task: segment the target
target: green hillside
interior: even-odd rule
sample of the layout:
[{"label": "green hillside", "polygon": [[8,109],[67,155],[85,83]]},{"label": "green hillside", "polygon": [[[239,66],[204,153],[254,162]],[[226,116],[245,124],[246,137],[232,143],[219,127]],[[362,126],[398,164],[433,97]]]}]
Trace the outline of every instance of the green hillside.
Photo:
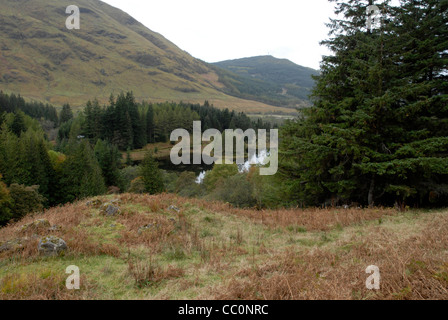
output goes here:
[{"label": "green hillside", "polygon": [[219,69],[215,69],[219,76],[220,81],[226,85],[225,92],[242,98],[253,99],[275,105],[279,105],[291,107],[299,107],[308,103],[309,99],[308,97],[314,84],[312,76],[319,74],[316,70],[298,65],[286,59],[280,59],[270,56],[253,57],[219,62],[214,64]]},{"label": "green hillside", "polygon": [[[28,98],[60,105],[67,102],[78,107],[96,96],[101,101],[106,101],[112,93],[117,94],[123,91],[132,90],[138,100],[165,101],[165,100],[197,102],[209,101],[219,107],[226,107],[253,112],[263,112],[274,109],[267,105],[252,101],[247,101],[228,96],[222,92],[224,85],[218,81],[218,76],[212,68],[204,62],[194,58],[157,33],[153,32],[124,12],[97,0],[79,0],[75,2],[66,0],[2,0],[0,4],[0,89],[7,92],[17,92]],[[81,30],[68,30],[64,24],[69,15],[65,13],[66,7],[73,4],[79,6],[81,13]]]}]

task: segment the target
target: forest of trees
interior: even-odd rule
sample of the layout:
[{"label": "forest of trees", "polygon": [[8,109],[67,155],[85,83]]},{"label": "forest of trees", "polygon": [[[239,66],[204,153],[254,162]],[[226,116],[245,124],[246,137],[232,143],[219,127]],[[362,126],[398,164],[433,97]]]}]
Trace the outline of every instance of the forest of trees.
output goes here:
[{"label": "forest of trees", "polygon": [[180,103],[161,103],[157,104],[137,103],[131,92],[120,94],[117,98],[111,97],[108,105],[101,107],[97,101],[89,101],[83,111],[76,119],[72,117],[61,118],[61,126],[58,133],[58,142],[59,150],[63,151],[68,141],[79,136],[85,137],[94,145],[99,138],[117,146],[122,152],[131,149],[140,149],[148,143],[161,142],[167,142],[172,131],[178,128],[192,130],[193,121],[201,120],[202,124],[202,130],[213,128],[220,130],[240,128],[244,130],[251,128],[269,129],[271,125],[260,120],[252,121],[245,113],[237,113],[227,109],[221,110],[213,107],[206,100],[205,105]]},{"label": "forest of trees", "polygon": [[42,119],[52,121],[56,125],[58,125],[59,121],[57,109],[51,105],[35,102],[27,102],[19,95],[11,94],[10,96],[2,91],[0,91],[0,112],[5,113],[14,113],[20,110],[25,114],[33,118],[38,119]]},{"label": "forest of trees", "polygon": [[[164,176],[152,155],[148,153],[140,166],[133,166],[132,162],[123,161],[122,152],[144,147],[147,143],[160,142],[167,142],[171,131],[178,128],[192,129],[193,120],[203,121],[203,130],[214,128],[221,130],[240,127],[246,129],[250,127],[269,128],[269,124],[264,123],[260,120],[252,121],[245,114],[216,109],[207,102],[203,105],[167,103],[152,104],[136,102],[132,93],[119,94],[116,99],[111,96],[108,106],[100,106],[97,100],[88,102],[83,110],[75,115],[69,104],[64,105],[58,115],[54,107],[25,102],[20,96],[1,93],[0,140],[0,225],[12,219],[18,219],[28,212],[110,192],[123,192],[127,191],[156,193],[165,191]],[[55,140],[50,141],[49,133],[56,130],[58,134],[52,134]],[[38,109],[33,113],[28,110],[34,107]]]}]

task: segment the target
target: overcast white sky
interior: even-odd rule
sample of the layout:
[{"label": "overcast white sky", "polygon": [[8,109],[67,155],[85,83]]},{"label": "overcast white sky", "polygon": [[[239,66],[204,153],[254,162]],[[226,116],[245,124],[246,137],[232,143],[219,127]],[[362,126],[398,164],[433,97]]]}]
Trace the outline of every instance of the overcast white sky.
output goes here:
[{"label": "overcast white sky", "polygon": [[318,69],[322,55],[328,55],[329,51],[324,47],[319,45],[320,41],[327,38],[328,30],[325,24],[333,14],[333,5],[326,0],[192,0],[101,0],[126,12],[152,30],[161,34],[181,48],[195,57],[208,62],[262,55],[272,55],[278,58],[286,58],[300,65]]}]

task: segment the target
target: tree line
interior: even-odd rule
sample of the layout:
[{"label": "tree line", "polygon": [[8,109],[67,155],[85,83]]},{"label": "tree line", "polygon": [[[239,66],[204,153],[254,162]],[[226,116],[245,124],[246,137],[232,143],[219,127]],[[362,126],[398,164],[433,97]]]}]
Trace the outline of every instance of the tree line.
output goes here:
[{"label": "tree line", "polygon": [[53,106],[48,104],[44,104],[39,102],[27,102],[19,95],[14,94],[9,95],[0,90],[0,113],[16,113],[17,111],[21,111],[25,114],[35,119],[43,119],[51,121],[57,126],[59,123],[59,119],[57,109]]},{"label": "tree line", "polygon": [[366,29],[366,8],[374,2],[349,0],[336,3],[336,11],[340,17],[329,22],[332,37],[323,42],[334,54],[323,58],[320,75],[316,77],[317,83],[312,95],[313,107],[303,111],[301,118],[287,124],[281,132],[282,140],[280,162],[281,177],[286,190],[284,202],[293,205],[318,205],[322,203],[358,203],[362,205],[396,205],[402,208],[408,206],[448,205],[448,2],[436,0],[402,0],[400,6],[392,6],[389,1],[375,2],[382,14],[381,28],[370,30]]},{"label": "tree line", "polygon": [[[58,145],[62,151],[69,140],[79,136],[87,139],[94,145],[98,139],[106,141],[118,147],[119,150],[124,151],[131,149],[139,149],[150,143],[169,141],[171,132],[175,129],[182,128],[192,132],[193,121],[202,121],[202,130],[213,128],[220,130],[240,128],[244,130],[251,128],[260,129],[264,128],[269,129],[272,125],[259,119],[251,120],[245,113],[226,110],[222,110],[215,108],[206,101],[204,105],[183,103],[166,103],[150,104],[145,102],[137,103],[131,91],[121,94],[116,97],[111,96],[108,105],[101,106],[97,100],[89,101],[82,112],[76,117],[61,118],[61,124],[58,134]],[[67,114],[71,113],[67,109]]]}]

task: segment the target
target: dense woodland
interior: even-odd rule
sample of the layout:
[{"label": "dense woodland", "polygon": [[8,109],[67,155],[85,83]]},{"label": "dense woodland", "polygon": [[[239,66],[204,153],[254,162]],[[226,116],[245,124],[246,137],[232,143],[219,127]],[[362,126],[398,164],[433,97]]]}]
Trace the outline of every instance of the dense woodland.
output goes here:
[{"label": "dense woodland", "polygon": [[[250,127],[255,128],[264,128],[269,129],[270,125],[260,120],[254,122],[244,113],[231,112],[227,109],[223,110],[216,109],[207,102],[203,106],[183,103],[171,103],[149,104],[144,102],[140,104],[136,103],[132,93],[120,94],[116,99],[111,96],[109,105],[101,107],[97,101],[88,102],[83,112],[77,118],[69,117],[61,120],[61,127],[58,134],[58,144],[62,150],[67,141],[74,137],[83,136],[93,144],[99,139],[105,140],[119,148],[119,150],[138,149],[144,147],[147,143],[164,142],[168,140],[172,131],[178,128],[183,128],[192,131],[193,121],[201,121],[203,131],[212,128],[220,130],[240,128],[245,130]],[[64,107],[69,110],[69,105]]]},{"label": "dense woodland", "polygon": [[448,199],[448,1],[426,0],[405,0],[400,7],[392,7],[387,0],[378,5],[384,14],[381,29],[366,30],[366,7],[373,2],[349,0],[335,5],[340,20],[332,20],[330,38],[323,42],[335,55],[324,57],[311,97],[313,106],[302,111],[299,117],[280,128],[279,174],[272,176],[260,176],[256,167],[241,173],[236,165],[217,165],[207,173],[202,184],[197,184],[194,172],[162,172],[149,152],[138,167],[128,159],[123,161],[123,152],[144,147],[148,143],[167,141],[172,130],[179,128],[190,130],[194,120],[202,120],[202,129],[271,128],[261,120],[252,121],[245,114],[216,109],[207,103],[201,106],[183,103],[137,103],[131,93],[121,94],[102,107],[96,100],[88,102],[83,110],[75,114],[67,103],[58,114],[53,106],[27,102],[19,96],[0,94],[1,125],[0,136],[0,223],[19,218],[29,212],[94,195],[115,192],[157,193],[167,191],[185,196],[221,200],[240,207],[337,206],[343,205],[370,206],[379,205],[405,207],[447,206]]},{"label": "dense woodland", "polygon": [[[152,104],[136,102],[131,92],[115,97],[111,96],[108,106],[100,106],[97,100],[87,102],[83,110],[74,114],[69,104],[64,105],[58,114],[53,106],[26,102],[20,95],[0,93],[1,102],[0,159],[0,172],[2,176],[0,208],[0,223],[5,223],[12,218],[18,219],[26,213],[96,195],[128,191],[156,193],[169,190],[165,185],[173,184],[173,176],[158,169],[158,162],[148,153],[140,166],[133,166],[131,159],[123,160],[122,152],[145,147],[148,143],[167,142],[171,131],[178,128],[183,128],[191,131],[194,120],[202,121],[202,130],[213,128],[221,130],[232,128],[270,128],[271,125],[260,120],[252,121],[245,114],[216,109],[207,102],[203,105],[168,103]],[[194,183],[195,176],[190,182]]]}]

